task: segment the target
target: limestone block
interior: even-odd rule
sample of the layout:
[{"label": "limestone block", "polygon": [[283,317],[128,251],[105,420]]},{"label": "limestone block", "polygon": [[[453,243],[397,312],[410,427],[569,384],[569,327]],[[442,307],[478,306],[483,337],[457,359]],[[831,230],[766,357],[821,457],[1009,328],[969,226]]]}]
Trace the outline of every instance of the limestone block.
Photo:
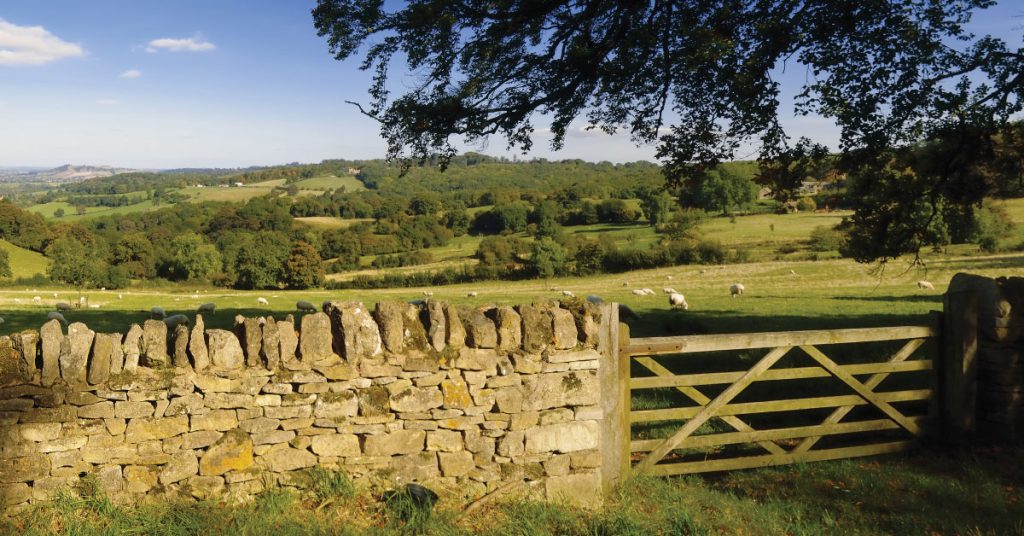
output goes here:
[{"label": "limestone block", "polygon": [[120,465],[112,465],[99,468],[95,473],[97,481],[104,490],[109,493],[116,493],[121,491],[124,486],[124,480],[122,474],[122,469]]},{"label": "limestone block", "polygon": [[154,404],[144,401],[118,401],[114,407],[111,417],[122,418],[150,417],[154,415]]},{"label": "limestone block", "polygon": [[426,331],[428,344],[434,348],[437,352],[441,352],[444,348],[447,337],[447,331],[446,318],[444,311],[443,304],[432,300],[427,300],[426,305],[427,310],[428,326]]},{"label": "limestone block", "polygon": [[196,449],[209,447],[222,437],[223,433],[216,431],[197,431],[181,435],[181,449]]},{"label": "limestone block", "polygon": [[559,502],[591,508],[599,507],[602,503],[602,494],[596,491],[601,489],[601,482],[600,475],[596,473],[583,473],[546,478],[545,484],[545,492],[547,500],[554,502]]},{"label": "limestone block", "polygon": [[553,336],[555,349],[570,349],[575,347],[578,343],[578,332],[575,320],[571,312],[567,310],[559,308],[554,308],[549,310],[552,317],[554,338]]},{"label": "limestone block", "polygon": [[546,452],[556,452],[563,453],[599,448],[599,425],[594,421],[572,421],[568,422],[536,427],[525,431],[526,437],[526,453],[530,454]]},{"label": "limestone block", "polygon": [[171,356],[172,364],[176,367],[186,367],[190,366],[187,349],[189,341],[189,335],[190,331],[188,326],[184,324],[178,324],[174,329],[171,339],[171,344],[172,352]]},{"label": "limestone block", "polygon": [[184,415],[159,418],[134,418],[129,421],[125,434],[127,443],[138,443],[143,441],[164,439],[187,433],[189,429],[188,417]]},{"label": "limestone block", "polygon": [[141,358],[141,354],[143,350],[143,328],[137,324],[132,324],[129,329],[122,344],[125,360],[123,370],[125,372],[134,372],[137,368]]},{"label": "limestone block", "polygon": [[132,465],[124,468],[123,473],[124,483],[124,491],[132,493],[145,493],[157,485],[158,481],[158,475],[155,468],[143,466]]},{"label": "limestone block", "polygon": [[24,330],[24,331],[11,335],[15,350],[19,352],[21,360],[20,367],[25,377],[31,378],[37,370],[36,365],[36,360],[38,353],[40,337],[38,332],[34,330]]},{"label": "limestone block", "polygon": [[289,442],[296,437],[295,431],[276,430],[259,434],[253,434],[251,438],[254,446],[264,445],[283,444]]},{"label": "limestone block", "polygon": [[256,367],[261,365],[262,337],[262,328],[258,318],[245,318],[238,327],[239,338],[245,353],[245,363],[247,367]]},{"label": "limestone block", "polygon": [[217,392],[213,392],[205,394],[204,404],[207,408],[216,409],[248,408],[254,405],[255,396],[246,394]]},{"label": "limestone block", "polygon": [[446,340],[448,346],[456,350],[466,346],[466,341],[467,333],[459,314],[458,307],[452,304],[446,303],[443,308],[444,312],[447,331]]},{"label": "limestone block", "polygon": [[159,476],[159,482],[163,485],[171,484],[185,479],[195,475],[199,472],[199,462],[194,452],[190,450],[186,450],[173,455],[170,462],[164,467]]},{"label": "limestone block", "polygon": [[460,477],[465,476],[476,467],[472,453],[465,451],[460,452],[442,452],[438,453],[438,459],[442,474],[447,477]]},{"label": "limestone block", "polygon": [[225,369],[233,369],[242,367],[244,363],[244,355],[240,344],[235,334],[230,331],[217,329],[208,329],[206,332],[210,361],[213,366]]},{"label": "limestone block", "polygon": [[223,477],[219,476],[195,476],[188,479],[187,484],[192,497],[201,500],[209,500],[221,496],[225,490],[225,482]]},{"label": "limestone block", "polygon": [[476,348],[496,348],[498,344],[498,334],[497,329],[493,321],[481,310],[467,306],[459,307],[459,313],[466,330],[466,344],[471,347]]},{"label": "limestone block", "polygon": [[23,361],[20,354],[11,338],[7,336],[0,336],[0,385],[15,385],[22,384],[31,380],[31,375],[23,365]]},{"label": "limestone block", "polygon": [[207,450],[199,462],[199,474],[205,476],[214,476],[221,475],[230,471],[244,471],[254,465],[253,450],[253,443],[249,435],[238,430],[233,430],[224,434],[211,446]]},{"label": "limestone block", "polygon": [[364,446],[365,456],[390,456],[400,454],[410,454],[422,451],[425,444],[425,432],[420,430],[399,430],[388,433],[366,436]]},{"label": "limestone block", "polygon": [[360,444],[357,436],[353,434],[333,434],[329,435],[321,435],[313,436],[311,442],[311,450],[318,455],[324,456],[352,457],[361,455]]},{"label": "limestone block", "polygon": [[18,427],[21,437],[28,441],[38,442],[45,441],[50,441],[57,438],[62,428],[62,423],[33,423],[31,424],[23,424]]},{"label": "limestone block", "polygon": [[90,351],[92,347],[95,332],[91,330],[83,323],[76,322],[69,325],[67,338],[68,344],[68,352],[61,354],[60,359],[61,376],[70,384],[85,384],[87,379],[87,364]]},{"label": "limestone block", "polygon": [[551,314],[549,310],[527,305],[519,305],[518,311],[522,320],[522,344],[525,351],[531,353],[540,353],[554,342],[553,323]]},{"label": "limestone block", "polygon": [[270,370],[276,370],[280,365],[281,359],[280,338],[280,334],[277,323],[273,317],[267,316],[262,327],[262,335],[261,358],[264,365]]},{"label": "limestone block", "polygon": [[317,460],[316,456],[307,450],[302,450],[291,448],[285,448],[278,450],[274,450],[260,458],[260,464],[268,470],[272,472],[284,472],[311,467],[317,464]]},{"label": "limestone block", "polygon": [[201,395],[193,393],[187,395],[170,399],[167,407],[164,412],[164,416],[168,417],[173,416],[187,414],[191,414],[199,410],[204,407],[204,401]]},{"label": "limestone block", "polygon": [[208,347],[206,341],[205,325],[204,320],[201,314],[195,314],[195,324],[192,330],[188,344],[188,352],[191,356],[194,369],[198,372],[207,369],[210,365],[210,359]]},{"label": "limestone block", "polygon": [[281,420],[264,417],[259,417],[257,418],[249,419],[239,422],[239,429],[245,432],[254,434],[267,432],[279,428],[281,424]]},{"label": "limestone block", "polygon": [[518,414],[523,410],[524,398],[523,390],[519,387],[506,387],[494,390],[494,398],[499,411],[503,413]]},{"label": "limestone block", "polygon": [[301,370],[305,365],[296,358],[296,353],[298,346],[298,336],[295,330],[294,322],[290,320],[277,321],[277,328],[280,344],[280,358],[282,366],[290,370]]},{"label": "limestone block", "polygon": [[379,356],[383,349],[381,333],[378,326],[370,312],[361,302],[332,302],[327,308],[340,341],[334,341],[349,364],[357,366],[363,358],[373,358]]},{"label": "limestone block", "polygon": [[[327,366],[319,366],[313,367],[319,372],[328,380],[337,381],[342,381],[355,379],[359,377],[359,372],[353,365],[341,363]],[[361,367],[365,362],[360,364]]]},{"label": "limestone block", "polygon": [[456,452],[464,450],[463,437],[462,433],[454,430],[437,430],[433,431],[428,431],[426,435],[426,451]]},{"label": "limestone block", "polygon": [[420,482],[439,477],[440,473],[436,454],[432,452],[420,452],[402,456],[398,456],[392,459],[391,467],[396,474],[400,475],[409,480]]},{"label": "limestone block", "polygon": [[333,352],[333,341],[330,316],[322,312],[312,313],[302,317],[299,344],[299,355],[303,364],[310,365],[319,361],[337,361],[341,358]]},{"label": "limestone block", "polygon": [[464,409],[473,405],[473,401],[470,395],[467,384],[460,379],[456,380],[448,379],[441,382],[440,386],[443,394],[443,408]]},{"label": "limestone block", "polygon": [[123,368],[123,354],[121,350],[121,335],[116,333],[111,334],[97,333],[94,338],[91,361],[88,372],[88,382],[93,385],[104,384],[109,378],[111,373],[120,373]]},{"label": "limestone block", "polygon": [[39,453],[26,456],[13,458],[0,459],[0,482],[5,483],[26,482],[35,480],[47,476],[50,471],[50,460],[43,454]]},{"label": "limestone block", "polygon": [[390,406],[393,411],[404,412],[424,412],[434,408],[440,407],[444,401],[442,391],[435,387],[409,387],[390,396]]},{"label": "limestone block", "polygon": [[574,371],[532,375],[523,377],[523,410],[539,410],[557,407],[568,406],[594,405],[599,403],[600,391],[597,376],[597,371],[591,370]]},{"label": "limestone block", "polygon": [[[78,417],[90,419],[99,418],[114,418],[114,404],[108,400],[80,407],[78,411]],[[119,402],[123,404],[128,402]]]},{"label": "limestone block", "polygon": [[239,423],[235,411],[227,409],[210,411],[209,413],[191,416],[191,431],[226,431],[237,427]]},{"label": "limestone block", "polygon": [[0,485],[0,505],[7,506],[16,505],[27,501],[33,496],[32,489],[26,483],[15,483],[13,484]]},{"label": "limestone block", "polygon": [[521,317],[512,307],[502,306],[492,310],[498,335],[498,348],[505,351],[511,351],[519,349],[522,344],[522,321]]},{"label": "limestone block", "polygon": [[167,325],[161,320],[155,320],[151,319],[145,321],[143,325],[143,350],[140,363],[145,366],[156,368],[164,367],[169,364],[168,347],[168,332]]},{"label": "limestone block", "polygon": [[268,407],[264,408],[264,413],[267,418],[282,419],[305,418],[312,416],[312,406],[308,405],[302,406],[294,406]]},{"label": "limestone block", "polygon": [[601,467],[602,461],[602,452],[598,449],[592,449],[590,450],[578,451],[570,453],[571,468],[575,469],[586,468],[596,468]]},{"label": "limestone block", "polygon": [[515,458],[521,456],[525,453],[525,442],[526,432],[522,431],[513,431],[508,433],[497,441],[497,454],[510,458]]},{"label": "limestone block", "polygon": [[65,339],[60,322],[55,319],[47,322],[43,325],[40,331],[42,363],[42,372],[41,379],[43,386],[49,386],[55,383],[60,374],[59,367],[59,360],[61,348]]},{"label": "limestone block", "polygon": [[356,394],[351,391],[344,391],[336,393],[323,393],[316,401],[313,408],[313,415],[318,418],[333,418],[353,416],[358,415],[359,403]]}]

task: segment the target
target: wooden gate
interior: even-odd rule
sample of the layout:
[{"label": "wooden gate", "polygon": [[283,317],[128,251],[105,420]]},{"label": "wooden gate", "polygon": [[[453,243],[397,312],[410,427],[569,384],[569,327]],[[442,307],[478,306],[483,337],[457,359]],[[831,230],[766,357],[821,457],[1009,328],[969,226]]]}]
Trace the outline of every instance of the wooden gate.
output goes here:
[{"label": "wooden gate", "polygon": [[[626,411],[622,426],[628,445],[619,464],[640,474],[667,475],[719,471],[903,452],[915,445],[936,413],[934,365],[938,332],[937,326],[918,326],[646,338],[630,339],[625,324],[618,335],[622,405]],[[713,357],[727,351],[743,351],[757,360],[745,370],[723,370]],[[682,406],[638,409],[646,390],[668,390],[672,394],[661,402]],[[674,373],[689,359],[701,361],[699,372]],[[743,397],[757,384],[759,395]],[[889,376],[888,390],[879,389]],[[809,385],[822,385],[829,394]],[[844,359],[835,359],[828,354],[842,354]],[[652,422],[661,427],[652,432]]]}]

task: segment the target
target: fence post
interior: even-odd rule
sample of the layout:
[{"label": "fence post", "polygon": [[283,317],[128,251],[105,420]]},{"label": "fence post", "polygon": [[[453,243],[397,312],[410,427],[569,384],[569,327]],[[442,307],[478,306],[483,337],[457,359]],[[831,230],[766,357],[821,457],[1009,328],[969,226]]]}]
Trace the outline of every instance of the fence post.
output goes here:
[{"label": "fence post", "polygon": [[944,294],[944,305],[940,370],[940,412],[944,439],[950,443],[959,443],[975,430],[978,335],[978,299],[974,291],[957,291]]},{"label": "fence post", "polygon": [[[606,493],[628,475],[629,461],[629,425],[628,416],[629,377],[628,360],[623,377],[620,350],[622,343],[617,303],[611,303],[602,309],[599,342],[601,350],[601,363],[599,369],[600,399],[603,415],[601,427],[602,487]],[[628,329],[625,333],[625,340],[628,345]],[[621,394],[625,389],[625,397]],[[625,426],[626,434],[622,434]]]}]

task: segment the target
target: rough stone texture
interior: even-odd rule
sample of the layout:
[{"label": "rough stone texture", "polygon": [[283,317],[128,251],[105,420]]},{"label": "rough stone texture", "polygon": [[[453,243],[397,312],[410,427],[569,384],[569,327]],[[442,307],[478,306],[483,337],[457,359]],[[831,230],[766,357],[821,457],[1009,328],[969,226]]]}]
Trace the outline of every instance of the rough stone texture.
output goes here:
[{"label": "rough stone texture", "polygon": [[237,430],[226,433],[211,446],[201,458],[198,470],[199,474],[206,476],[212,476],[221,475],[230,471],[241,471],[254,466],[253,450],[254,446],[249,434]]},{"label": "rough stone texture", "polygon": [[340,358],[333,352],[333,341],[330,318],[327,314],[320,312],[309,314],[302,317],[299,344],[299,355],[302,362],[307,365],[320,361],[338,360]]},{"label": "rough stone texture", "polygon": [[524,377],[523,384],[524,410],[539,410],[562,406],[574,406],[593,405],[599,403],[600,395],[597,374],[592,370],[582,370],[556,373],[541,374]]},{"label": "rough stone texture", "polygon": [[447,332],[446,341],[448,346],[457,350],[465,346],[466,342],[467,333],[459,314],[458,309],[454,304],[445,304],[443,307]]},{"label": "rough stone texture", "polygon": [[526,431],[526,443],[525,447],[527,453],[556,452],[564,453],[597,448],[599,444],[599,428],[596,421],[574,421],[537,427]]},{"label": "rough stone texture", "polygon": [[341,337],[336,337],[336,349],[340,351],[350,365],[357,366],[362,359],[378,357],[383,349],[381,335],[377,324],[367,308],[360,302],[333,302],[327,306],[337,333]]},{"label": "rough stone texture", "polygon": [[520,305],[518,311],[522,320],[522,345],[525,351],[531,353],[541,353],[549,344],[553,343],[554,334],[551,314],[548,310],[526,305]]},{"label": "rough stone texture", "polygon": [[36,358],[38,351],[38,345],[40,338],[38,332],[33,330],[27,330],[11,335],[15,350],[19,352],[21,360],[20,367],[24,377],[31,378],[37,370],[36,363]]},{"label": "rough stone texture", "polygon": [[0,385],[16,385],[22,383],[31,379],[31,376],[26,377],[26,372],[22,364],[22,360],[19,351],[15,349],[14,343],[7,335],[0,337]]},{"label": "rough stone texture", "polygon": [[425,444],[425,432],[418,430],[399,430],[389,433],[377,435],[370,435],[365,438],[364,447],[364,453],[368,456],[391,456],[401,454],[411,454],[423,451]]},{"label": "rough stone texture", "polygon": [[383,346],[388,352],[397,353],[404,351],[405,330],[404,312],[410,305],[403,302],[378,302],[374,313],[374,317],[379,326]]},{"label": "rough stone texture", "polygon": [[390,396],[390,406],[392,410],[400,412],[424,412],[442,406],[444,399],[442,392],[438,389],[434,387],[408,387],[396,392]]},{"label": "rough stone texture", "polygon": [[498,337],[498,348],[505,351],[512,351],[520,348],[522,344],[522,320],[520,316],[512,307],[503,306],[492,310],[494,315]]},{"label": "rough stone texture", "polygon": [[444,349],[447,335],[446,317],[444,313],[444,304],[429,299],[426,303],[428,323],[427,332],[427,340],[434,350],[439,352]]},{"label": "rough stone texture", "polygon": [[69,325],[67,338],[68,344],[68,352],[61,354],[60,359],[61,376],[69,383],[76,384],[85,384],[87,379],[87,364],[95,333],[83,323],[77,322]]},{"label": "rough stone texture", "polygon": [[213,366],[228,369],[240,368],[244,363],[244,355],[240,344],[236,336],[232,332],[225,330],[211,329],[206,331],[210,359]]},{"label": "rough stone texture", "polygon": [[145,321],[143,325],[143,350],[140,362],[142,365],[154,368],[160,368],[168,365],[169,358],[168,353],[168,332],[166,324],[161,320],[154,320],[150,319]]},{"label": "rough stone texture", "polygon": [[313,407],[313,415],[317,418],[334,418],[354,416],[358,414],[359,404],[356,394],[351,391],[343,391],[336,393],[325,393],[319,396],[316,400]]},{"label": "rough stone texture", "polygon": [[245,364],[249,367],[256,367],[261,365],[262,335],[262,328],[258,318],[244,318],[239,327],[239,337],[245,353]]},{"label": "rough stone texture", "polygon": [[262,337],[261,356],[263,364],[270,370],[275,370],[280,366],[281,360],[281,342],[280,333],[278,329],[277,323],[273,317],[268,316],[265,321],[262,327]]},{"label": "rough stone texture", "polygon": [[208,347],[206,341],[206,337],[204,320],[201,314],[195,314],[195,324],[192,330],[188,346],[188,351],[191,356],[194,369],[198,372],[207,369],[210,365],[210,360]]},{"label": "rough stone texture", "polygon": [[163,485],[168,485],[180,481],[197,474],[199,470],[199,462],[194,452],[190,450],[174,454],[169,462],[160,473],[159,478],[159,482]]},{"label": "rough stone texture", "polygon": [[466,344],[474,348],[496,348],[498,344],[498,334],[497,329],[493,321],[481,310],[465,306],[459,308],[459,312],[467,333]]},{"label": "rough stone texture", "polygon": [[185,367],[190,366],[187,350],[189,339],[189,335],[190,331],[188,325],[180,324],[175,327],[172,339],[172,364],[176,367]]},{"label": "rough stone texture", "polygon": [[136,443],[144,441],[164,439],[189,432],[189,421],[186,415],[163,418],[136,418],[129,421],[125,434],[125,441],[129,443]]},{"label": "rough stone texture", "polygon": [[291,448],[280,449],[273,451],[261,457],[264,467],[268,470],[274,472],[284,472],[307,468],[316,465],[317,461],[317,457],[309,451]]},{"label": "rough stone texture", "polygon": [[[93,385],[103,384],[109,379],[111,372],[119,373],[123,367],[123,356],[120,352],[121,346],[121,334],[113,334],[97,333],[94,339],[92,353],[92,359],[89,365],[88,376],[88,382]],[[120,355],[120,359],[115,359],[115,352]]]},{"label": "rough stone texture", "polygon": [[313,452],[320,456],[337,456],[346,457],[359,456],[361,453],[359,441],[358,437],[353,434],[341,434],[323,435],[314,436],[311,441],[311,448]]},{"label": "rough stone texture", "polygon": [[467,386],[465,382],[460,379],[458,380],[443,380],[440,385],[443,395],[443,407],[453,409],[465,409],[473,405],[473,401],[471,397]]},{"label": "rough stone texture", "polygon": [[570,349],[575,347],[578,343],[578,331],[572,313],[567,310],[559,308],[552,308],[550,312],[553,321],[554,345],[556,349]]},{"label": "rough stone texture", "polygon": [[301,370],[304,366],[296,357],[296,353],[298,346],[298,337],[292,320],[283,320],[276,323],[277,327],[280,344],[280,357],[282,365],[290,370]]},{"label": "rough stone texture", "polygon": [[137,368],[141,360],[141,356],[143,349],[143,338],[144,332],[142,327],[137,324],[132,324],[129,329],[122,344],[125,356],[124,372],[134,372]]},{"label": "rough stone texture", "polygon": [[41,374],[42,385],[49,386],[55,383],[60,376],[59,363],[60,350],[64,336],[60,322],[57,320],[50,320],[43,325],[40,331],[42,364],[42,376]]},{"label": "rough stone texture", "polygon": [[442,474],[446,477],[461,477],[470,473],[475,467],[475,462],[472,453],[465,451],[460,452],[439,452],[438,459]]}]

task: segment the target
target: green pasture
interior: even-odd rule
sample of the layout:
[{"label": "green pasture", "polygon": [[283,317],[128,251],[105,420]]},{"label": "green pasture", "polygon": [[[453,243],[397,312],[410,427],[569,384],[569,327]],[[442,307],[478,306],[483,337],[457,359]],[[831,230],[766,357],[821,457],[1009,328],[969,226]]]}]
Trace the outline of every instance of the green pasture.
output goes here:
[{"label": "green pasture", "polygon": [[344,186],[348,192],[362,191],[366,189],[362,182],[351,176],[338,177],[338,176],[329,175],[309,178],[301,180],[294,183],[300,190],[316,190],[320,191],[335,190]]},{"label": "green pasture", "polygon": [[[160,207],[154,206],[152,200],[146,200],[134,204],[117,207],[98,206],[85,208],[85,214],[77,215],[75,206],[63,201],[58,201],[30,206],[25,209],[39,214],[53,222],[72,222],[96,217],[120,215],[153,210]],[[53,213],[59,209],[64,209],[64,215],[58,219]]]},{"label": "green pasture", "polygon": [[350,227],[358,223],[369,222],[373,222],[373,219],[349,219],[333,217],[321,217],[316,216],[312,217],[295,217],[294,220],[299,223],[321,230],[340,229]]},{"label": "green pasture", "polygon": [[45,274],[48,264],[48,260],[42,254],[19,247],[0,239],[0,249],[5,250],[8,254],[10,267],[11,267],[13,278],[27,278],[39,274]]},{"label": "green pasture", "polygon": [[245,185],[238,187],[232,186],[228,187],[222,186],[190,187],[183,188],[176,191],[187,196],[189,202],[198,203],[208,201],[233,202],[243,203],[255,197],[259,197],[268,194],[272,192],[274,187],[260,183],[260,185]]}]

